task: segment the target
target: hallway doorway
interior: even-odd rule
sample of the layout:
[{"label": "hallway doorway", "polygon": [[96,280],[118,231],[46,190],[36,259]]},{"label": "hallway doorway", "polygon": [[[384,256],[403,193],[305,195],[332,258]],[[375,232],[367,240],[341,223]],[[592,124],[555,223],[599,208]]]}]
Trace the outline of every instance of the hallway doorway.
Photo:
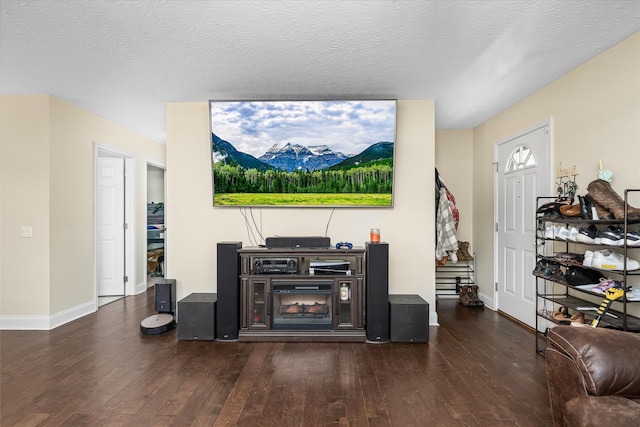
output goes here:
[{"label": "hallway doorway", "polygon": [[134,239],[135,234],[134,207],[134,190],[133,157],[108,147],[96,145],[95,170],[94,182],[95,186],[95,223],[94,227],[95,243],[96,275],[96,308],[132,294],[133,285],[129,285],[135,281],[135,262]]},{"label": "hallway doorway", "polygon": [[157,280],[164,279],[166,267],[166,248],[165,241],[166,237],[165,216],[165,167],[157,164],[147,163],[147,192],[146,196],[147,206],[147,219],[146,223],[147,231],[147,246],[146,250],[147,268],[147,288],[154,286]]}]

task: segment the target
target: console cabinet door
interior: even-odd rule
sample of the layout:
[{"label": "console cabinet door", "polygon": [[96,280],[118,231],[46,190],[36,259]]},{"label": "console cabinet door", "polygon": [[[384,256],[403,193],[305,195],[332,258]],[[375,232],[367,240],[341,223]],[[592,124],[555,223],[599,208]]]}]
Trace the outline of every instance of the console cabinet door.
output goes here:
[{"label": "console cabinet door", "polygon": [[270,286],[269,279],[265,278],[249,278],[247,285],[247,296],[246,300],[248,301],[247,312],[249,329],[269,329],[271,320],[270,305]]},{"label": "console cabinet door", "polygon": [[334,286],[334,317],[335,315],[334,326],[337,329],[351,329],[363,327],[363,321],[361,313],[363,289],[362,288],[363,282],[361,278],[353,278],[341,277],[335,279]]}]

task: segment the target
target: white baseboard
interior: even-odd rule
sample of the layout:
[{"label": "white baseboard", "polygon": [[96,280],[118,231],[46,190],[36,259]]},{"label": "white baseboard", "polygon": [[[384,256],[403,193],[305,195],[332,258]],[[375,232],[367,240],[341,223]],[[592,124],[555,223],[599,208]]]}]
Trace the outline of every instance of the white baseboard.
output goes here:
[{"label": "white baseboard", "polygon": [[91,301],[55,314],[51,316],[50,321],[50,329],[53,329],[57,327],[97,311],[96,301]]},{"label": "white baseboard", "polygon": [[50,320],[48,316],[10,315],[0,315],[0,330],[49,330]]},{"label": "white baseboard", "polygon": [[478,296],[483,302],[485,307],[486,307],[494,311],[495,311],[495,305],[494,301],[493,296],[490,297],[484,294],[479,292]]},{"label": "white baseboard", "polygon": [[438,316],[437,312],[434,312],[430,311],[429,314],[429,325],[432,326],[439,326],[438,320]]},{"label": "white baseboard", "polygon": [[141,282],[136,285],[134,291],[134,295],[137,295],[146,291],[147,289],[147,283],[145,282]]},{"label": "white baseboard", "polygon": [[51,316],[27,315],[4,315],[0,316],[0,330],[50,330],[79,318],[95,312],[97,309],[95,301],[91,301],[55,314]]}]

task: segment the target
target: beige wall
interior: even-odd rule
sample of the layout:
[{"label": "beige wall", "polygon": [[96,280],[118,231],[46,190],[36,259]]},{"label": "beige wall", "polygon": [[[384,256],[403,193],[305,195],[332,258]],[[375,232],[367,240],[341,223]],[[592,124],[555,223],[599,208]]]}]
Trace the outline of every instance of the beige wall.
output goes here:
[{"label": "beige wall", "polygon": [[[2,271],[0,318],[3,326],[24,322],[40,326],[53,325],[95,307],[94,204],[94,166],[95,144],[101,144],[135,156],[135,166],[130,175],[136,179],[136,198],[135,215],[138,226],[136,239],[137,275],[133,280],[144,289],[146,280],[146,161],[163,164],[165,147],[51,96],[42,95],[26,96],[0,96],[2,140]],[[33,225],[33,239],[20,239],[20,225]]]},{"label": "beige wall", "polygon": [[[561,161],[563,167],[575,165],[578,169],[578,194],[585,194],[588,183],[597,178],[597,170],[599,159],[603,161],[604,166],[614,172],[613,187],[620,195],[625,188],[640,188],[640,169],[637,164],[640,157],[640,32],[591,60],[474,129],[473,180],[473,240],[476,251],[482,254],[478,271],[478,279],[482,294],[492,297],[494,240],[493,184],[494,176],[493,169],[489,165],[494,161],[493,156],[495,143],[548,118],[552,120],[552,169],[554,176]],[[640,207],[640,195],[636,195],[632,205]],[[554,194],[551,187],[547,194]]]},{"label": "beige wall", "polygon": [[447,187],[452,193],[456,200],[456,206],[459,212],[460,218],[457,233],[458,240],[471,242],[471,251],[474,251],[472,239],[473,223],[473,130],[437,130],[435,134],[435,166],[438,170]]},{"label": "beige wall", "polygon": [[[49,97],[45,95],[26,96],[0,96],[0,211],[0,233],[1,278],[0,283],[0,314],[19,314],[25,316],[48,314],[50,302],[49,287],[50,266],[49,251],[50,239],[49,196],[50,156],[49,136],[50,132],[49,107]],[[34,236],[29,239],[20,237],[20,226],[32,226]]]},{"label": "beige wall", "polygon": [[[433,314],[435,310],[434,269],[434,129],[434,101],[418,101],[400,100],[398,106],[394,207],[390,209],[335,209],[327,234],[333,242],[348,241],[361,246],[368,240],[370,227],[380,227],[382,240],[390,243],[390,293],[417,293],[429,302]],[[208,107],[206,102],[190,103],[170,103],[167,107],[167,199],[166,218],[168,230],[167,237],[167,275],[178,280],[178,297],[182,298],[192,292],[216,292],[216,243],[222,241],[242,241],[244,246],[250,246],[244,219],[238,208],[213,208]],[[254,217],[262,226],[262,236],[289,235],[324,235],[331,209],[298,208],[265,208],[253,210]]]}]

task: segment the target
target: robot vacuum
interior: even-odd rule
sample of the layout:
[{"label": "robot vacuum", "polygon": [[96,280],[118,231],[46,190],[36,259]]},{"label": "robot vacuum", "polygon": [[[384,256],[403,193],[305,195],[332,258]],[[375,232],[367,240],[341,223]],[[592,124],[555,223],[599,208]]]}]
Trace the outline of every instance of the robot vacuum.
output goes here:
[{"label": "robot vacuum", "polygon": [[157,313],[146,318],[140,323],[140,332],[144,335],[159,335],[164,334],[172,330],[176,325],[174,315],[176,312],[176,279],[157,280],[154,289],[155,306]]},{"label": "robot vacuum", "polygon": [[175,321],[174,316],[168,313],[160,313],[148,317],[143,320],[140,325],[140,330],[141,334],[146,335],[160,335],[168,332],[175,327]]}]

